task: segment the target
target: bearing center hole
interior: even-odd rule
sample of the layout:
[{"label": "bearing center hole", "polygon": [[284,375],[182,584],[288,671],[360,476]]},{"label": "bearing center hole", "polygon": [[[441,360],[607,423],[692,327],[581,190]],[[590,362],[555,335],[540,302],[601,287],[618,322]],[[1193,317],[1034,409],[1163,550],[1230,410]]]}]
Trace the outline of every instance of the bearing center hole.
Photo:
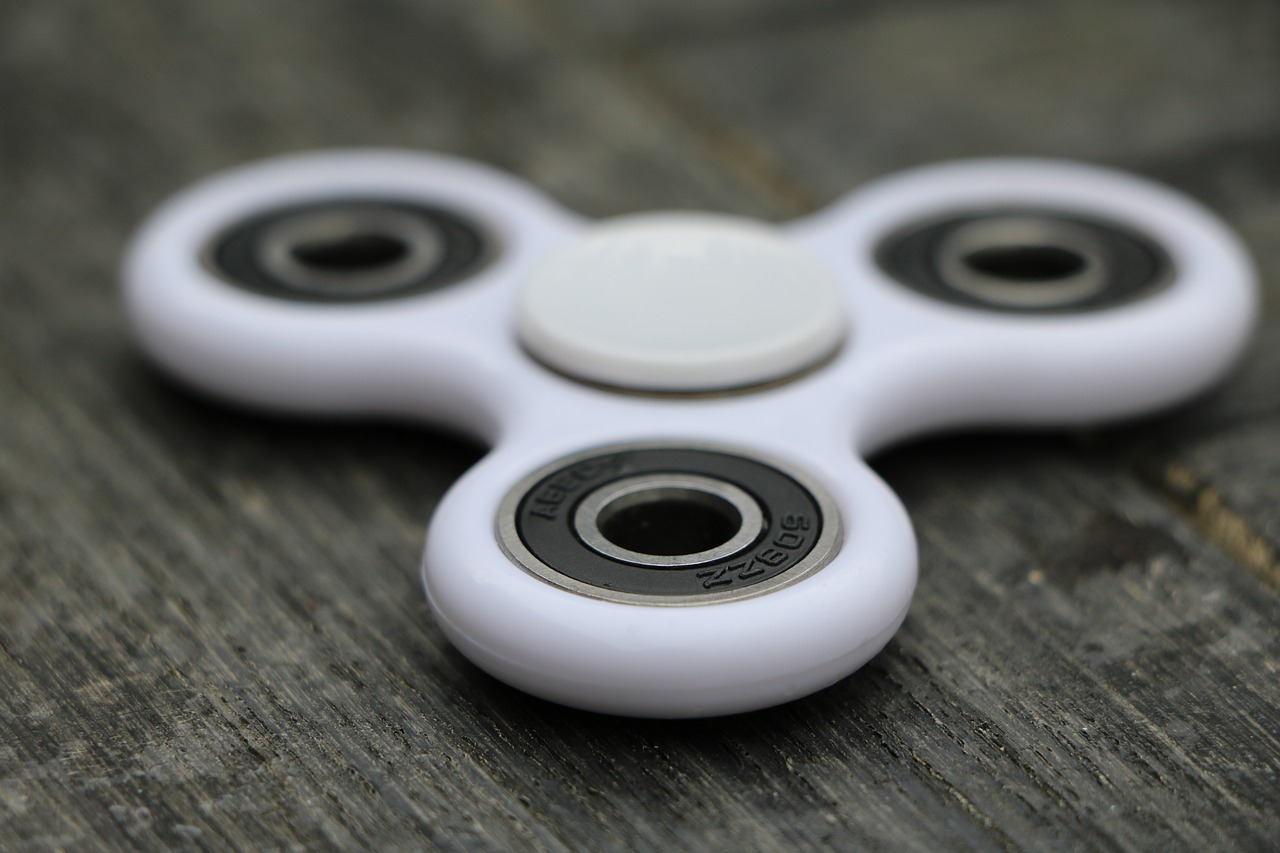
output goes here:
[{"label": "bearing center hole", "polygon": [[355,232],[341,236],[303,242],[291,248],[291,253],[298,262],[314,269],[338,272],[351,272],[387,266],[403,259],[409,252],[409,246],[401,239],[371,232]]},{"label": "bearing center hole", "polygon": [[964,263],[974,271],[991,277],[1014,281],[1043,282],[1059,280],[1079,274],[1087,264],[1086,258],[1077,252],[1054,245],[1011,244],[978,249],[964,255]]},{"label": "bearing center hole", "polygon": [[692,488],[662,487],[634,492],[620,497],[601,508],[596,524],[602,535],[616,546],[637,553],[661,556],[674,556],[700,553],[723,545],[737,534],[742,525],[742,518],[738,510],[728,501],[718,496]]}]

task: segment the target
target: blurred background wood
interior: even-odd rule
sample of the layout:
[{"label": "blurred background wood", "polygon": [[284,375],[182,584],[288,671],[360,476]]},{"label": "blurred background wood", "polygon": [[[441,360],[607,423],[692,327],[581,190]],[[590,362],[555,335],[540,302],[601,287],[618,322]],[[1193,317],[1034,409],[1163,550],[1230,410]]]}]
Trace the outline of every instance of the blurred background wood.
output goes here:
[{"label": "blurred background wood", "polygon": [[[98,4],[9,0],[0,9],[0,847],[7,849],[704,849],[899,848],[1278,849],[1280,808],[1280,281],[1280,7],[1265,0],[843,3],[835,0],[604,3],[587,0],[297,0]],[[915,518],[923,552],[918,598],[900,635],[865,670],[816,696],[771,711],[692,723],[639,722],[576,712],[526,697],[479,672],[449,647],[429,616],[416,576],[423,529],[441,495],[484,451],[442,433],[408,427],[278,421],[196,398],[158,378],[131,348],[116,299],[117,256],[137,221],[173,190],[215,169],[288,150],[349,145],[400,146],[461,154],[512,170],[580,212],[601,216],[654,208],[705,208],[786,220],[879,175],[931,160],[998,154],[1072,157],[1137,171],[1187,191],[1222,214],[1246,238],[1262,269],[1266,312],[1251,356],[1224,389],[1166,416],[1083,434],[977,435],[922,441],[876,460]]]}]

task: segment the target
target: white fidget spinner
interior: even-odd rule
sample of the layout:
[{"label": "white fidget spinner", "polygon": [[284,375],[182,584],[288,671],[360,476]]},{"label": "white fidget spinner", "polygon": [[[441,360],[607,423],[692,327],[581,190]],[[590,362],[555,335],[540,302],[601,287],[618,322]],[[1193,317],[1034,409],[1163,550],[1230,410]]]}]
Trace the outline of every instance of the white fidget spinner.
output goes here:
[{"label": "white fidget spinner", "polygon": [[444,496],[428,532],[422,575],[433,611],[450,640],[480,667],[525,691],[566,704],[617,714],[662,717],[710,716],[760,708],[809,694],[853,672],[884,646],[905,617],[916,578],[916,550],[909,519],[895,495],[862,459],[909,434],[967,425],[1071,425],[1135,415],[1185,399],[1221,378],[1248,338],[1257,300],[1252,267],[1238,242],[1212,214],[1169,190],[1108,170],[1045,161],[991,160],[923,168],[873,183],[812,216],[780,227],[714,213],[656,213],[592,222],[566,212],[518,180],[464,161],[409,153],[352,151],[288,157],[234,170],[198,184],[159,209],[136,236],[123,269],[128,310],[144,347],[166,369],[199,388],[248,404],[301,413],[403,416],[467,431],[493,450]]}]

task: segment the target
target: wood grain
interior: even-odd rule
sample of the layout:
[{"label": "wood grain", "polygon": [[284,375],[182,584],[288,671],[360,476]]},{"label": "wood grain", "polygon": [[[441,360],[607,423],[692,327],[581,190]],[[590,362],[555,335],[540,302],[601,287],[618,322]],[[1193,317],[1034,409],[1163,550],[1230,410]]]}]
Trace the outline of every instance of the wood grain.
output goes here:
[{"label": "wood grain", "polygon": [[[0,726],[0,849],[939,849],[1275,849],[1280,826],[1280,574],[1274,574],[1280,537],[1280,288],[1280,112],[1276,15],[1266,3],[866,3],[630,4],[618,13],[575,1],[86,4],[14,0],[0,9]],[[422,531],[438,499],[484,449],[409,425],[312,424],[274,419],[199,399],[159,378],[132,349],[115,301],[116,258],[137,219],[176,187],[216,168],[287,150],[360,143],[436,149],[487,160],[524,176],[576,209],[599,216],[655,207],[702,207],[784,219],[883,172],[937,158],[1011,152],[1087,158],[1152,174],[1200,197],[1240,229],[1263,267],[1267,309],[1254,353],[1225,389],[1165,417],[1088,434],[960,437],[919,442],[876,460],[915,518],[921,544],[922,582],[904,630],[864,671],[816,696],[778,709],[719,720],[664,724],[584,714],[532,699],[484,676],[450,648],[430,618],[416,578]]]}]

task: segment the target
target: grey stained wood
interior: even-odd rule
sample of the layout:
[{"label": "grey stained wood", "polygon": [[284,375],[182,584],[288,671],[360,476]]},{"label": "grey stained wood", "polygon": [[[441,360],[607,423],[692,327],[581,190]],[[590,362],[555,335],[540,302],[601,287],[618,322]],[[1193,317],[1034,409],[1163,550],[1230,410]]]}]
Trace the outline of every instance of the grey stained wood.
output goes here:
[{"label": "grey stained wood", "polygon": [[[626,4],[622,12],[580,1],[110,3],[12,1],[0,9],[0,849],[816,849],[1276,849],[1280,832],[1280,462],[1280,170],[1279,28],[1269,3],[868,3]],[[779,219],[801,213],[874,175],[935,158],[1009,152],[1081,157],[1142,171],[1196,194],[1241,230],[1263,267],[1267,312],[1252,356],[1224,389],[1169,415],[1085,434],[945,437],[893,450],[875,463],[913,513],[921,544],[921,586],[903,631],[864,671],[811,698],[777,709],[724,719],[670,724],[580,713],[530,698],[485,676],[452,650],[430,618],[417,578],[422,532],[436,502],[484,450],[441,432],[407,425],[313,424],[237,410],[195,397],[156,375],[132,349],[115,300],[115,264],[131,227],[171,190],[213,169],[287,150],[356,143],[429,148],[484,159],[523,175],[572,207],[600,216],[656,207],[704,207]]]}]

